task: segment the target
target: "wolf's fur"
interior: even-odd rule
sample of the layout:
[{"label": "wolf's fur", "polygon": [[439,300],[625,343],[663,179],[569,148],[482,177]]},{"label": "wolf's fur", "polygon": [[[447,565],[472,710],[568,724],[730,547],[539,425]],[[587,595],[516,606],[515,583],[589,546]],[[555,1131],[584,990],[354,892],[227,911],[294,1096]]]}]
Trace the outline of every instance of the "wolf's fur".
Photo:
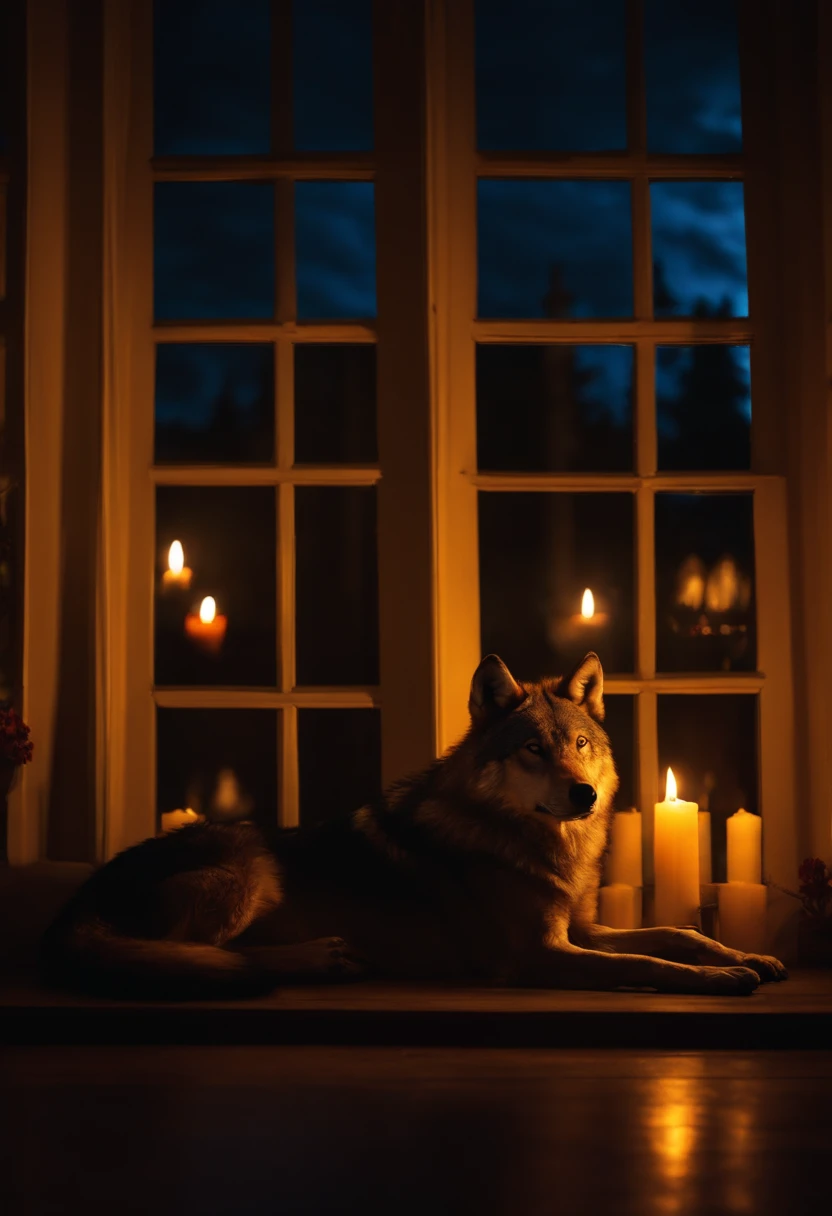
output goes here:
[{"label": "wolf's fur", "polygon": [[457,746],[422,773],[393,787],[377,803],[321,828],[270,832],[252,824],[197,824],[126,850],[93,875],[46,933],[42,955],[46,975],[61,983],[125,996],[247,995],[285,978],[356,977],[366,969],[387,977],[589,988],[644,986],[666,991],[741,993],[786,974],[776,959],[743,955],[685,929],[611,930],[595,924],[598,885],[618,781],[603,721],[603,676],[597,655],[589,654],[569,678],[519,685],[496,656],[484,658],[471,683],[471,729]]}]

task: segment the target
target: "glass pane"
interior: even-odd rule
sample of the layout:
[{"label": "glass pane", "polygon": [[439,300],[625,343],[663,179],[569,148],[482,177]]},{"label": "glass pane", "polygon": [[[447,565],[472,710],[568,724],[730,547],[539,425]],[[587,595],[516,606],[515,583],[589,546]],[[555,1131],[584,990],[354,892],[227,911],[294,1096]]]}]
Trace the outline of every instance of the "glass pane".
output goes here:
[{"label": "glass pane", "polygon": [[750,468],[751,450],[751,387],[749,347],[720,344],[702,344],[693,346],[659,346],[656,350],[656,395],[659,469],[664,470],[746,470]]},{"label": "glass pane", "polygon": [[156,155],[268,154],[270,147],[270,7],[270,0],[248,0],[242,5],[235,0],[154,0],[154,147]]},{"label": "glass pane", "polygon": [[369,345],[333,345],[304,344],[295,346],[295,463],[375,463],[378,458],[376,427],[376,347]]},{"label": "glass pane", "polygon": [[[633,671],[633,499],[631,495],[597,493],[481,492],[479,496],[479,528],[482,652],[499,654],[518,679],[536,679],[566,672],[590,649],[597,651],[607,672]],[[595,613],[588,619],[582,615],[583,592],[588,588],[593,593]]]},{"label": "glass pane", "polygon": [[381,790],[380,731],[380,711],[372,709],[299,709],[298,714],[298,742],[301,827],[308,827],[342,815],[347,815],[380,796]]},{"label": "glass pane", "polygon": [[594,0],[591,5],[574,0],[514,0],[510,6],[503,0],[476,0],[477,145],[484,150],[533,150],[588,151],[623,150],[626,146],[625,25],[625,0]]},{"label": "glass pane", "polygon": [[159,813],[164,814],[176,809],[190,808],[212,821],[255,818],[266,824],[275,824],[277,817],[277,751],[278,711],[261,709],[178,709],[158,708],[157,713],[157,792]]},{"label": "glass pane", "polygon": [[633,400],[633,348],[628,346],[564,345],[478,345],[477,349],[477,436],[479,469],[489,470],[548,471],[627,471],[633,468],[632,404]]},{"label": "glass pane", "polygon": [[297,684],[302,685],[375,685],[378,681],[378,601],[376,499],[375,487],[314,487],[297,487],[295,494],[296,576],[296,648]]},{"label": "glass pane", "polygon": [[657,667],[664,672],[705,671],[753,671],[756,667],[756,627],[754,597],[753,495],[749,493],[725,494],[680,494],[658,493],[655,505],[656,586],[657,604]]},{"label": "glass pane", "polygon": [[645,0],[645,55],[648,150],[658,153],[697,154],[741,152],[742,130],[736,5],[730,0]]},{"label": "glass pane", "polygon": [[299,320],[373,319],[376,315],[376,262],[373,182],[296,182],[295,189],[295,215],[297,312]]},{"label": "glass pane", "polygon": [[604,694],[605,718],[603,726],[610,739],[620,783],[614,806],[617,811],[636,806],[636,798],[634,772],[635,748],[635,699],[632,695],[616,694]]},{"label": "glass pane", "polygon": [[711,816],[712,859],[712,881],[726,882],[726,819],[742,808],[751,813],[758,812],[757,696],[730,694],[698,695],[677,695],[661,694],[658,698],[658,736],[660,775],[660,789],[664,791],[666,769],[671,766],[677,779],[679,797],[698,803],[701,811],[708,810]]},{"label": "glass pane", "polygon": [[655,316],[743,317],[748,315],[748,304],[743,183],[735,181],[663,181],[650,184]]},{"label": "glass pane", "polygon": [[630,186],[622,181],[522,180],[482,179],[478,182],[478,313],[483,318],[629,317],[633,310]]},{"label": "glass pane", "polygon": [[[249,685],[272,686],[276,683],[276,496],[273,487],[185,487],[159,486],[156,492],[156,532],[158,561],[156,597],[155,678],[159,685]],[[184,571],[177,579],[168,569],[173,541],[181,543]],[[212,622],[200,621],[200,607],[206,597],[213,597],[217,618]]]},{"label": "glass pane", "polygon": [[295,148],[305,151],[351,151],[372,150],[373,144],[372,0],[293,0],[292,17],[293,63],[293,115]]},{"label": "glass pane", "polygon": [[156,320],[204,320],[271,319],[274,312],[274,191],[271,182],[164,182],[155,184],[154,253],[154,308]]},{"label": "glass pane", "polygon": [[274,348],[267,344],[170,343],[157,345],[156,352],[155,404],[155,463],[267,463],[274,457]]}]

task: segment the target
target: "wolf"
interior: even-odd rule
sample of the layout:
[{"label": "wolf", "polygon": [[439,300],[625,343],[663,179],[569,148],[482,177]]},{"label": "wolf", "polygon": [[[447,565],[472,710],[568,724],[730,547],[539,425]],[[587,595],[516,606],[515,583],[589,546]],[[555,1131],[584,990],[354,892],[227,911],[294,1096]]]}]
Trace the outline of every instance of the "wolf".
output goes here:
[{"label": "wolf", "polygon": [[393,979],[584,989],[644,988],[673,993],[748,994],[761,982],[785,979],[785,967],[773,957],[736,952],[684,926],[621,931],[597,924],[598,890],[618,780],[609,740],[604,730],[603,671],[593,651],[565,678],[519,683],[496,654],[484,657],[473,677],[469,698],[470,728],[460,742],[424,771],[394,785],[375,803],[314,829],[270,829],[254,823],[198,823],[130,847],[95,872],[64,909],[42,939],[43,974],[53,983],[118,996],[168,998],[252,995],[284,982],[358,978],[368,974]]}]

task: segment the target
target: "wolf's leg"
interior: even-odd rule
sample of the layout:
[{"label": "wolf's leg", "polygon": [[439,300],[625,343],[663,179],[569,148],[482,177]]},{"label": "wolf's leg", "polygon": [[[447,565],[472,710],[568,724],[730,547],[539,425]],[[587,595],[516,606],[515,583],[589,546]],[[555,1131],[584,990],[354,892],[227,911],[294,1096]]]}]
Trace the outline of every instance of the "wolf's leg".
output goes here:
[{"label": "wolf's leg", "polygon": [[353,953],[343,939],[336,937],[329,937],[288,945],[242,945],[238,947],[233,941],[230,948],[236,950],[275,980],[315,981],[356,980],[363,978],[367,971],[366,964]]},{"label": "wolf's leg", "polygon": [[548,949],[519,977],[519,982],[554,988],[609,990],[622,987],[642,987],[664,992],[721,995],[743,995],[752,992],[760,982],[756,972],[744,966],[723,967],[693,966],[660,960],[637,954],[615,954],[572,946]]},{"label": "wolf's leg", "polygon": [[743,953],[725,946],[691,929],[661,927],[631,930],[619,930],[593,924],[584,930],[581,940],[596,949],[616,953],[635,953],[679,963],[720,967],[748,967],[755,971],[763,982],[784,980],[789,977],[786,968],[775,957]]}]

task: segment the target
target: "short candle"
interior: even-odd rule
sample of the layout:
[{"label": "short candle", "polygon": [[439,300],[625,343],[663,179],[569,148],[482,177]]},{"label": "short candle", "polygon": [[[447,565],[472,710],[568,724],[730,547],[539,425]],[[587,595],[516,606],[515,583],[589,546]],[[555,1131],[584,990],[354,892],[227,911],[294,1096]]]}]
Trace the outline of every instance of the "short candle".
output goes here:
[{"label": "short candle", "polygon": [[227,616],[216,613],[216,602],[213,596],[207,596],[202,600],[198,614],[189,613],[185,620],[185,628],[187,635],[205,649],[215,653],[219,650],[223,642],[227,627]]}]

